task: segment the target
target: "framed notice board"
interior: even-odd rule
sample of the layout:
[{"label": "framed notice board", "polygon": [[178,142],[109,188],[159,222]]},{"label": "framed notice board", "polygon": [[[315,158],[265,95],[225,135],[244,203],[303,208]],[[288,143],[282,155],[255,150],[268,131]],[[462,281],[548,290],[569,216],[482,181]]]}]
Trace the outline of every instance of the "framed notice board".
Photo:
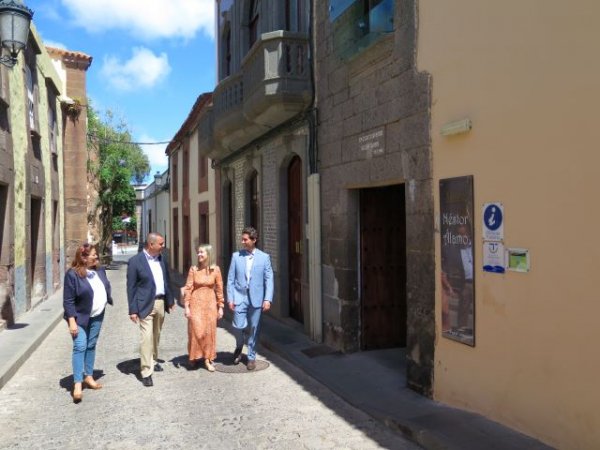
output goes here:
[{"label": "framed notice board", "polygon": [[454,178],[443,179],[439,181],[440,203],[441,264],[442,320],[442,336],[468,345],[475,346],[475,297],[474,256],[473,175]]}]

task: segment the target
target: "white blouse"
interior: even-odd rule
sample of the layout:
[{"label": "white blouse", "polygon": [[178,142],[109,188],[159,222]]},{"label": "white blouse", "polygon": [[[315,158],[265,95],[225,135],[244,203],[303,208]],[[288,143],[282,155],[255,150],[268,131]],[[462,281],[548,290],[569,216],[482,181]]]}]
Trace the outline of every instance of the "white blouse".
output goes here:
[{"label": "white blouse", "polygon": [[96,271],[91,270],[87,270],[87,279],[93,290],[94,295],[93,298],[93,303],[90,315],[90,317],[95,317],[101,314],[104,310],[107,303],[107,294],[106,289],[104,284],[98,275]]}]

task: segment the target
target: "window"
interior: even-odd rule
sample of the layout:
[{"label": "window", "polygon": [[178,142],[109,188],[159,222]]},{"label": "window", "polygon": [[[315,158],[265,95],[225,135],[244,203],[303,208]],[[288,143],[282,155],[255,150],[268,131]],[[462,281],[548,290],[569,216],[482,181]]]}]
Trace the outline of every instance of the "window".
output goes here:
[{"label": "window", "polygon": [[231,75],[231,30],[228,24],[224,33],[222,45],[223,57],[223,78],[227,77]]},{"label": "window", "polygon": [[232,47],[231,42],[232,38],[231,23],[231,14],[234,1],[232,0],[218,0],[218,36],[220,36],[219,49],[219,81],[231,75],[232,71]]},{"label": "window", "polygon": [[256,171],[254,171],[248,180],[247,184],[247,188],[248,220],[248,224],[259,230],[260,228],[259,205],[258,175]]},{"label": "window", "polygon": [[173,180],[171,188],[172,188],[172,200],[175,202],[179,201],[178,200],[178,166],[177,159],[178,155],[176,152],[172,157],[172,180]]},{"label": "window", "polygon": [[[3,259],[5,252],[8,248],[4,240],[4,230],[5,226],[9,221],[10,216],[7,214],[8,210],[8,186],[0,183],[0,261],[2,265],[7,265],[7,261]],[[0,274],[0,286],[6,281],[6,272],[2,271]]]},{"label": "window", "polygon": [[55,158],[58,151],[57,145],[58,127],[56,117],[56,95],[51,89],[48,85],[48,121],[49,143],[51,153]]},{"label": "window", "polygon": [[41,141],[40,136],[34,133],[31,133],[31,140],[33,155],[37,160],[41,161],[42,156],[41,149]]},{"label": "window", "polygon": [[208,158],[198,153],[198,192],[206,192],[208,189]]},{"label": "window", "polygon": [[301,30],[301,0],[285,0],[285,29],[288,31],[295,31],[297,32]]},{"label": "window", "polygon": [[258,39],[259,29],[259,18],[260,0],[251,0],[250,4],[249,13],[249,48],[251,48]]},{"label": "window", "polygon": [[29,128],[32,130],[36,130],[35,101],[35,89],[32,71],[27,64],[25,67],[25,73],[27,93],[27,111],[29,122]]},{"label": "window", "polygon": [[329,11],[333,29],[333,39],[336,52],[341,59],[347,59],[369,47],[383,36],[394,31],[394,0],[329,0]]},{"label": "window", "polygon": [[198,207],[199,215],[199,223],[198,238],[200,244],[205,243],[209,243],[210,236],[209,235],[208,202],[201,202]]},{"label": "window", "polygon": [[9,126],[9,122],[8,109],[5,104],[0,103],[0,151],[4,150],[5,151],[9,151],[8,147],[10,144],[10,139],[8,139],[10,131]]},{"label": "window", "polygon": [[184,141],[183,162],[183,166],[182,168],[183,172],[182,176],[183,180],[183,192],[184,197],[189,195],[189,169],[190,171],[189,162],[189,140]]},{"label": "window", "polygon": [[356,0],[329,0],[329,12],[330,20],[333,21],[335,20],[342,14],[351,6],[356,3]]},{"label": "window", "polygon": [[390,0],[364,0],[363,4],[365,21],[364,19],[365,34],[370,33],[383,33],[393,31],[393,22],[394,2]]}]

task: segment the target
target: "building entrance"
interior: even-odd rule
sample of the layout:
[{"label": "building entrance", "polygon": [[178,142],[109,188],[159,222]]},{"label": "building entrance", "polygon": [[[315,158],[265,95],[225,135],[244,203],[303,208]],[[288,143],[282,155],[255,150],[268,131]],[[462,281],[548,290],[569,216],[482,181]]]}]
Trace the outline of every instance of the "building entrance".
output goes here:
[{"label": "building entrance", "polygon": [[288,223],[289,285],[289,306],[290,316],[303,324],[304,318],[302,304],[302,257],[303,245],[302,232],[303,222],[302,167],[302,163],[300,158],[295,156],[288,167]]},{"label": "building entrance", "polygon": [[361,349],[366,350],[406,346],[407,318],[406,277],[406,225],[404,184],[385,187],[362,189],[360,193],[360,232],[361,296]]}]

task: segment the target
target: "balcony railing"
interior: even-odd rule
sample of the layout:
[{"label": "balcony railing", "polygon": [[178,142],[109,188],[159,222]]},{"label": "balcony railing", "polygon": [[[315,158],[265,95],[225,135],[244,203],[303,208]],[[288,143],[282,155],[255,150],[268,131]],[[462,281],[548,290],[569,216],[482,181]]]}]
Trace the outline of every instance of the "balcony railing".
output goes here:
[{"label": "balcony railing", "polygon": [[[215,141],[226,149],[233,149],[235,142],[239,139],[238,136],[248,124],[243,115],[244,88],[243,81],[243,74],[239,72],[225,79],[218,85],[213,94],[214,132],[214,137]],[[211,158],[216,157],[211,154]]]},{"label": "balcony railing", "polygon": [[254,47],[242,63],[246,92],[244,102],[244,114],[254,122],[271,128],[280,124],[301,111],[308,106],[311,97],[310,76],[308,64],[308,40],[307,35],[282,31],[275,31],[262,35],[260,44]]},{"label": "balcony railing", "polygon": [[227,78],[218,85],[214,93],[213,108],[216,115],[229,114],[237,109],[241,109],[243,105],[243,78],[241,73],[238,73]]},{"label": "balcony railing", "polygon": [[256,139],[270,129],[285,122],[308,107],[310,103],[312,89],[310,79],[308,36],[304,34],[281,31],[274,31],[262,35],[242,62],[240,71],[221,81],[214,92],[214,134],[216,147],[222,147],[211,154],[212,158],[220,158]]}]

